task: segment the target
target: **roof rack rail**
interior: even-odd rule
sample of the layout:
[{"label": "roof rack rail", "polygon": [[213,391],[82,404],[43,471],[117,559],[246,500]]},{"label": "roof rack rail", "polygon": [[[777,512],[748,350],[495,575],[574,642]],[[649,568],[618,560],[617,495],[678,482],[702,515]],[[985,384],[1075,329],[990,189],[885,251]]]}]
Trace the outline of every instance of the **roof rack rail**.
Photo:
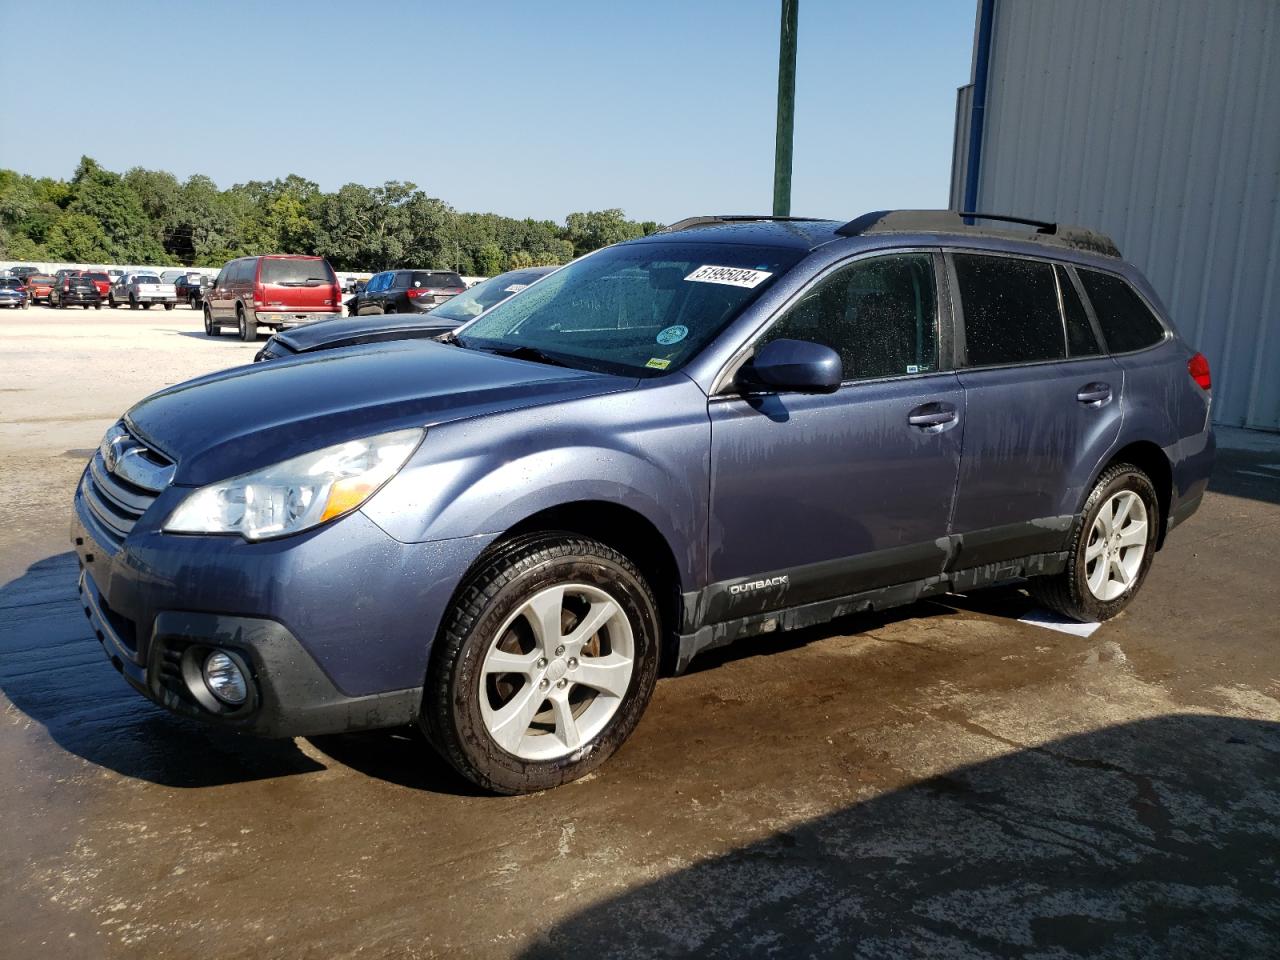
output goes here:
[{"label": "roof rack rail", "polygon": [[[894,210],[869,212],[836,229],[836,233],[845,236],[863,236],[890,233],[955,233],[965,235],[1023,239],[1118,258],[1122,257],[1118,247],[1109,236],[1086,228],[1002,214],[949,210]],[[975,220],[998,221],[1034,227],[1035,231],[1029,234],[973,224]]]},{"label": "roof rack rail", "polygon": [[752,222],[757,221],[786,222],[814,222],[817,218],[789,216],[779,216],[747,214],[728,214],[724,215],[709,215],[695,216],[683,219],[664,228],[662,232],[670,232],[725,223]]}]

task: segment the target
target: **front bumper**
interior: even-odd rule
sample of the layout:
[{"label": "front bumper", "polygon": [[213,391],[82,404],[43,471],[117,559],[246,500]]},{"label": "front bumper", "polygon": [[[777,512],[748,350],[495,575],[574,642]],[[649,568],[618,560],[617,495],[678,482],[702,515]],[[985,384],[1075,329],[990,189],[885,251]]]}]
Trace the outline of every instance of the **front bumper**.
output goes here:
[{"label": "front bumper", "polygon": [[[408,724],[419,711],[432,639],[461,577],[492,536],[411,545],[396,541],[359,511],[316,530],[281,540],[253,544],[234,537],[168,535],[157,528],[187,490],[173,487],[163,492],[123,539],[104,526],[85,501],[84,478],[76,494],[70,535],[80,563],[81,604],[111,662],[134,688],[159,705],[182,715],[267,736],[305,736]],[[198,668],[213,649],[235,653],[248,667],[251,695],[243,708],[228,710],[209,697]]]},{"label": "front bumper", "polygon": [[[282,624],[266,619],[193,612],[165,611],[156,615],[149,636],[140,644],[133,623],[113,613],[87,571],[80,572],[79,595],[84,612],[113,665],[136,690],[173,713],[270,737],[308,736],[410,724],[417,715],[423,693],[421,687],[355,697],[343,695],[296,638]],[[244,704],[233,708],[220,703],[203,685],[201,669],[205,658],[214,651],[232,652],[248,667],[249,695]]]}]

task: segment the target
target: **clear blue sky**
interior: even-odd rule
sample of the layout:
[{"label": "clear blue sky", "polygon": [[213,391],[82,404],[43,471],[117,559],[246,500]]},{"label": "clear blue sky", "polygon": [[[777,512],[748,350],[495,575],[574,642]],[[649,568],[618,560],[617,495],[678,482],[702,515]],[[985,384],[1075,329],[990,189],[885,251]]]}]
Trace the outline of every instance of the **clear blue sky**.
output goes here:
[{"label": "clear blue sky", "polygon": [[[24,120],[0,132],[0,165],[35,175],[69,176],[82,153],[117,171],[136,165],[210,176],[220,185],[297,173],[331,190],[347,182],[411,181],[457,208],[560,220],[570,211],[622,206],[630,217],[668,222],[699,212],[768,212],[772,194],[779,0],[567,0],[563,2],[260,0],[114,0],[41,0],[36,16],[58,42],[23,43],[18,36],[41,37],[44,27],[13,32],[0,63],[0,85],[10,103],[37,106],[45,124]],[[946,206],[956,86],[968,82],[974,0],[800,0],[793,213],[842,217],[884,207]]]}]

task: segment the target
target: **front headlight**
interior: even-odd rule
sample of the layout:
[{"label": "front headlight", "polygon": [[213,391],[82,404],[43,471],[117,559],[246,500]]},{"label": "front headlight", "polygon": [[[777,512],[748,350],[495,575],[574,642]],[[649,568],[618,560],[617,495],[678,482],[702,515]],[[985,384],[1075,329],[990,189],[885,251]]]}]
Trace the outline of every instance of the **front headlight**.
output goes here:
[{"label": "front headlight", "polygon": [[419,444],[425,431],[411,428],[333,446],[276,464],[268,468],[197,489],[178,505],[163,528],[174,533],[239,534],[249,540],[263,540],[301,532],[357,509],[400,469]]}]

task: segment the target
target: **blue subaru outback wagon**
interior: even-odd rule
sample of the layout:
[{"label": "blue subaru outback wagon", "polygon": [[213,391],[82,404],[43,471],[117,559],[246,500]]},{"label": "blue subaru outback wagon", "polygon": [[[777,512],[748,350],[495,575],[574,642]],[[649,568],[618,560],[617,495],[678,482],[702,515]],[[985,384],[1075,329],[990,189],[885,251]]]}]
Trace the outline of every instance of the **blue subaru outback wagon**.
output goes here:
[{"label": "blue subaru outback wagon", "polygon": [[661,669],[680,672],[698,652],[738,639],[1022,577],[1040,602],[1081,621],[1111,618],[1132,600],[1169,531],[1199,506],[1213,462],[1208,362],[1177,335],[1148,282],[1098,233],[1028,220],[1032,232],[953,212],[893,211],[849,221],[707,216],[591,254],[548,276],[439,340],[380,342],[227,370],[166,389],[136,404],[105,436],[75,492],[73,531],[83,604],[114,666],[145,696],[181,715],[271,736],[308,735],[415,723],[458,771],[489,790],[512,793],[547,788],[584,775],[604,761],[635,729]]}]

